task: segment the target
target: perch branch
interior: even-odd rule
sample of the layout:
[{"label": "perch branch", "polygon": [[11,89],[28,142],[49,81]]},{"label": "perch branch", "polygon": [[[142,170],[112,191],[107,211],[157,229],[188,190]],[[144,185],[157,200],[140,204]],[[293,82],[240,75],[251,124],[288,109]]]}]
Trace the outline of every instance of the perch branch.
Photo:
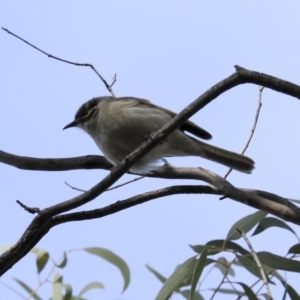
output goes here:
[{"label": "perch branch", "polygon": [[[128,156],[117,166],[113,167],[109,175],[91,189],[83,194],[62,203],[41,210],[38,216],[34,218],[18,242],[9,250],[4,253],[0,256],[0,275],[4,274],[11,267],[30,251],[43,236],[54,226],[53,221],[61,214],[91,201],[101,194],[114,183],[139,159],[194,114],[224,92],[238,85],[246,83],[254,83],[289,95],[300,99],[300,87],[294,84],[269,75],[247,70],[236,65],[236,72],[232,75],[216,84],[183,110],[164,126],[159,130],[153,134],[140,146]],[[167,168],[162,168],[166,170],[161,174],[166,178],[193,178],[199,180],[203,180],[213,185],[212,189],[227,197],[240,202],[269,212],[284,219],[294,223],[300,225],[300,219],[299,210],[289,205],[275,202],[254,193],[244,191],[233,186],[223,178],[211,172],[200,169],[193,169]],[[3,161],[3,155],[2,154],[2,162],[7,163]],[[158,177],[157,173],[153,175]]]}]

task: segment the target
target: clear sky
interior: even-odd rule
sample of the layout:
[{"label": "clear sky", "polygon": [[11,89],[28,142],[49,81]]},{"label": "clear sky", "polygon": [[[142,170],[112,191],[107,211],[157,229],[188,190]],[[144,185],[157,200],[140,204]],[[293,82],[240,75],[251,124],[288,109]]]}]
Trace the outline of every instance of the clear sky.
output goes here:
[{"label": "clear sky", "polygon": [[[300,74],[299,1],[172,1],[0,1],[0,24],[50,53],[74,61],[92,63],[109,82],[116,72],[118,80],[114,87],[115,95],[143,97],[177,112],[183,108],[217,82],[233,73],[236,64],[298,83]],[[153,299],[161,285],[145,268],[146,262],[168,277],[177,265],[194,254],[188,244],[203,244],[213,239],[225,238],[233,222],[256,210],[227,199],[219,202],[218,197],[202,195],[179,195],[153,201],[101,219],[67,224],[54,228],[39,242],[38,247],[49,250],[56,260],[64,250],[92,246],[105,247],[117,253],[127,261],[132,272],[132,282],[128,291],[120,296],[122,281],[117,270],[106,263],[82,253],[73,253],[70,258],[70,265],[64,273],[64,279],[79,291],[84,284],[94,280],[103,281],[107,291],[99,293],[103,299]],[[61,130],[65,125],[73,120],[75,112],[82,103],[96,96],[109,94],[96,75],[88,68],[70,66],[46,57],[4,32],[0,31],[1,54],[0,59],[0,149],[15,154],[39,157],[68,157],[100,153],[92,139],[79,129]],[[256,133],[246,154],[255,160],[256,168],[251,176],[235,172],[230,175],[229,181],[239,187],[261,189],[299,200],[300,103],[295,99],[266,89],[263,94],[263,105]],[[58,172],[40,172],[24,171],[0,164],[1,211],[0,245],[15,243],[33,218],[17,205],[15,200],[19,199],[28,205],[43,208],[71,198],[79,193],[64,185],[64,181],[83,189],[88,189],[101,180],[108,172],[103,170]],[[244,85],[226,93],[195,115],[191,119],[214,135],[211,143],[238,152],[242,149],[251,129],[257,104],[258,86]],[[153,179],[146,179],[105,194],[80,209],[98,208],[136,194],[175,184],[183,184],[187,181],[172,181]],[[33,287],[37,286],[34,257],[30,253],[0,279],[1,299],[18,299],[1,282],[21,289],[12,281],[13,276],[22,279]],[[266,250],[285,256],[289,246],[298,242],[289,231],[271,229],[265,234],[251,239],[256,251]],[[184,166],[201,166],[222,175],[227,168],[198,158],[170,160],[174,164]],[[214,287],[221,277],[217,272],[205,282],[205,288]],[[46,298],[51,297],[46,287],[41,294]],[[272,287],[276,300],[281,297],[276,288]],[[300,279],[290,275],[294,287]],[[86,295],[98,300],[99,292]],[[119,181],[123,182],[133,177],[126,176]],[[300,227],[292,226],[298,234]]]}]

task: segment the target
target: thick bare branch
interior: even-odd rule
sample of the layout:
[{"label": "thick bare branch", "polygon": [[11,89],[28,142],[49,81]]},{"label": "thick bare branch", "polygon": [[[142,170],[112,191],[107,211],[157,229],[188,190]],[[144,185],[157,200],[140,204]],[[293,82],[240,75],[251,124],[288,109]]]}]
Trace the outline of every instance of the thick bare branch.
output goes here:
[{"label": "thick bare branch", "polygon": [[78,157],[68,158],[40,158],[21,156],[16,155],[5,152],[0,150],[0,162],[17,168],[25,170],[40,171],[63,171],[85,169],[99,169],[110,170],[113,166],[105,157],[96,155],[91,155]]},{"label": "thick bare branch", "polygon": [[[162,128],[151,136],[139,147],[128,156],[117,166],[113,168],[110,174],[90,190],[72,199],[45,209],[41,210],[39,214],[31,223],[19,241],[8,251],[3,254],[0,258],[0,275],[13,266],[19,260],[30,251],[30,250],[54,225],[54,219],[60,217],[59,214],[80,206],[92,200],[101,194],[114,183],[140,158],[153,148],[158,143],[169,135],[174,130],[182,124],[195,113],[221,94],[226,91],[240,84],[249,82],[264,86],[272,89],[295,97],[300,99],[300,87],[289,82],[271,76],[256,72],[246,70],[237,66],[237,72],[218,83],[197,99],[176,116]],[[153,176],[167,178],[181,178],[203,180],[214,186],[210,188],[222,195],[253,207],[267,211],[284,219],[299,225],[300,223],[300,217],[299,210],[291,206],[287,206],[279,201],[275,202],[254,193],[244,191],[233,186],[221,177],[211,172],[201,169],[175,168],[166,167],[153,174]],[[7,164],[13,165],[10,160]],[[1,160],[6,164],[5,159]]]}]

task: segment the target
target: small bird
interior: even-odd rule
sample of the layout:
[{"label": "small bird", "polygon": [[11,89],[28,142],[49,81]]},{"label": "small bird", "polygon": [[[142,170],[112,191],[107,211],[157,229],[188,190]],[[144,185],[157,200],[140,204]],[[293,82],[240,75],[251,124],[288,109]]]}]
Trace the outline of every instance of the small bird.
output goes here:
[{"label": "small bird", "polygon": [[[159,106],[153,104],[148,100],[132,97],[115,97],[105,96],[91,99],[82,105],[77,112],[74,120],[63,128],[78,127],[82,129],[90,135],[108,160],[115,165],[119,163],[129,154],[140,145],[154,132],[158,130],[162,127],[174,117],[176,113]],[[254,168],[254,161],[248,157],[223,149],[207,144],[195,138],[185,134],[187,132],[201,139],[208,140],[212,138],[211,134],[190,121],[187,121],[177,129],[142,158],[135,163],[129,171],[141,174],[146,174],[150,173],[158,167],[159,162],[165,162],[164,157],[189,156],[198,156],[221,164],[236,170],[246,173],[250,173]]]}]

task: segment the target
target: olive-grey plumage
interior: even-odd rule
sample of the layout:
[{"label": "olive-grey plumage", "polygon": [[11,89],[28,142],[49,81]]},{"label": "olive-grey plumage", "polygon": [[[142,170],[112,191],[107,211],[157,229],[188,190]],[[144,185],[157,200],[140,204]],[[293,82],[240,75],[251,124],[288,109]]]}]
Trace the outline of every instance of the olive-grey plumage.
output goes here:
[{"label": "olive-grey plumage", "polygon": [[[130,97],[98,97],[90,100],[82,105],[76,113],[74,121],[67,125],[64,129],[76,126],[81,128],[89,134],[94,140],[107,159],[113,164],[117,164],[141,144],[152,133],[158,130],[162,127],[177,114],[171,111],[153,104],[145,99]],[[177,129],[135,164],[131,169],[132,172],[141,173],[148,173],[157,167],[156,162],[165,157],[180,156],[199,156],[216,162],[245,173],[250,173],[254,167],[254,161],[248,157],[226,150],[207,144],[184,133],[185,131],[199,138],[207,140],[213,138],[209,133],[192,122],[187,120],[181,127]]]}]

